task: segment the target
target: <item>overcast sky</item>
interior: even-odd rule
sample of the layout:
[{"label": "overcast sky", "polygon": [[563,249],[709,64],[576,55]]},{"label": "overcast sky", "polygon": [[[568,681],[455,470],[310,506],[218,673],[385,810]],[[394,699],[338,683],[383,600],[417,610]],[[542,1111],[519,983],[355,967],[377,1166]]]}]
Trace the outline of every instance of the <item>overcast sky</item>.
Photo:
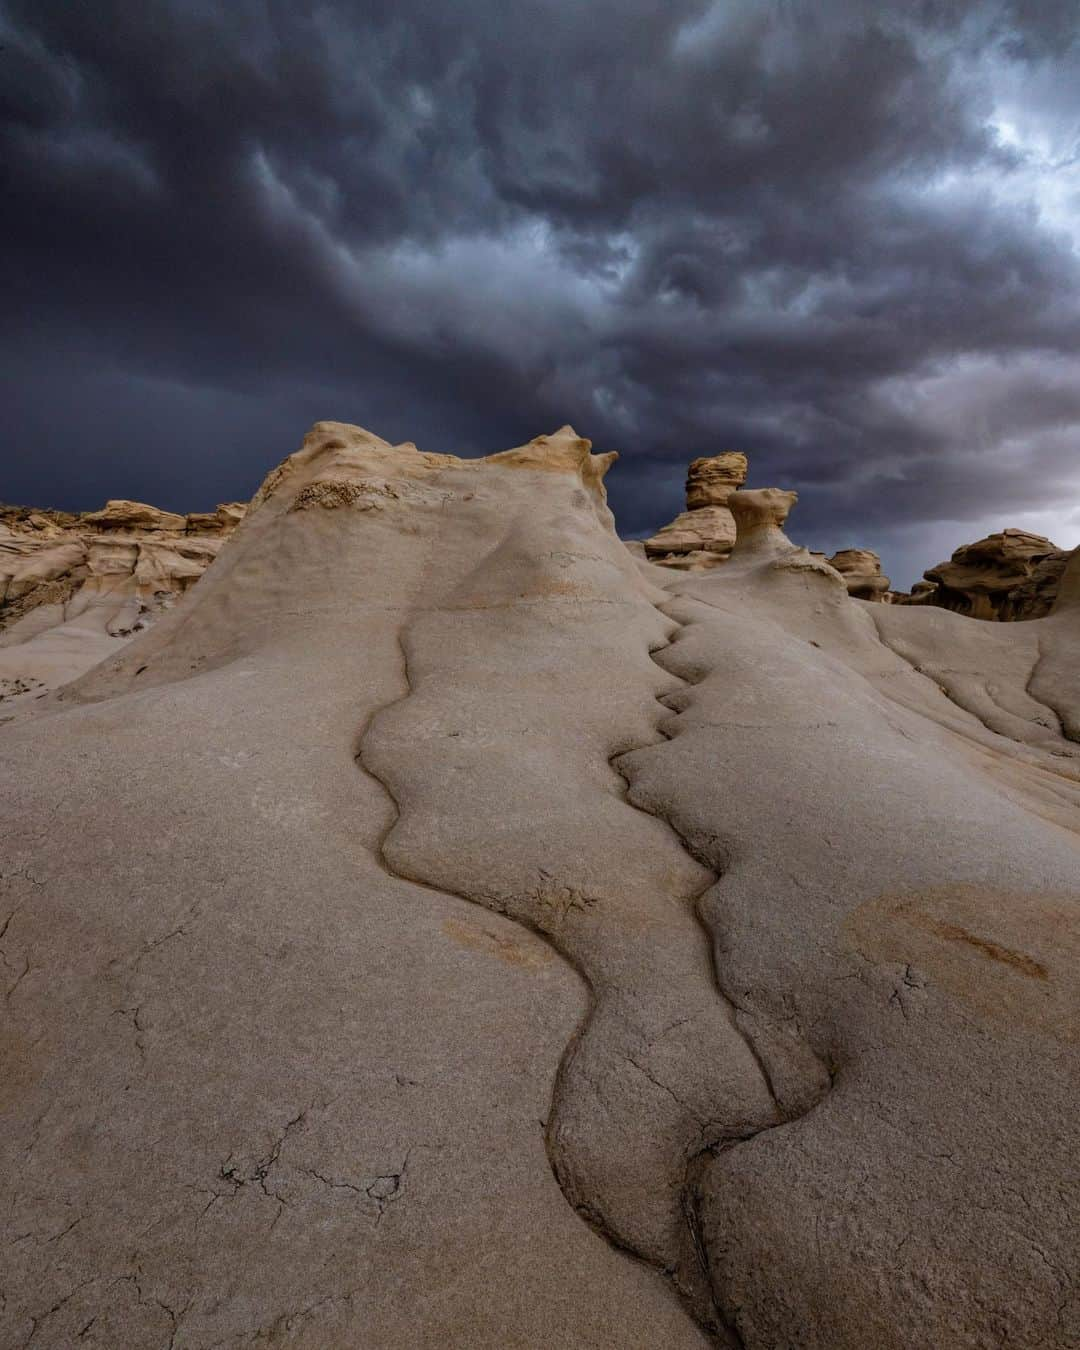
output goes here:
[{"label": "overcast sky", "polygon": [[124,495],[187,511],[246,496],[317,418],[355,421],[388,438],[470,455],[501,449],[566,422],[623,457],[608,481],[622,533],[642,534],[680,509],[685,462],[697,455],[739,448],[751,455],[751,483],[799,490],[791,535],[812,547],[874,546],[899,584],[986,531],[1015,524],[1080,544],[1080,7],[1075,0],[898,0],[522,0],[297,0],[0,0],[0,183],[3,405],[0,499],[81,509]]}]

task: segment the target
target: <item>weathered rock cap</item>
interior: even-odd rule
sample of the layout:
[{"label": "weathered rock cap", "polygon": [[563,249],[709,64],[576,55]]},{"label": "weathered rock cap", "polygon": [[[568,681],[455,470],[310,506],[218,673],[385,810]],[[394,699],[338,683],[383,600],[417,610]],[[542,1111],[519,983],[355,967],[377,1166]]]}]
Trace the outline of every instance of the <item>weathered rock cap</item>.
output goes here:
[{"label": "weathered rock cap", "polygon": [[748,461],[746,455],[740,452],[724,452],[714,456],[697,458],[690,463],[686,483],[686,504],[689,512],[712,506],[726,506],[731,494],[744,485],[748,472]]},{"label": "weathered rock cap", "polygon": [[1011,589],[1028,578],[1036,562],[1060,551],[1050,539],[1019,529],[1009,528],[955,550],[950,560],[925,571],[925,578],[956,590],[989,593]]},{"label": "weathered rock cap", "polygon": [[902,603],[930,604],[981,619],[1010,620],[1040,618],[1052,611],[1069,555],[1046,537],[1011,527],[955,550],[950,559],[924,572],[926,583],[920,583]]},{"label": "weathered rock cap", "polygon": [[690,464],[686,482],[686,510],[644,543],[648,558],[664,565],[691,570],[703,570],[725,561],[733,548],[736,536],[735,523],[728,507],[729,498],[746,481],[748,462],[746,455],[739,452],[725,452],[714,456],[697,458]]},{"label": "weathered rock cap", "polygon": [[883,601],[890,587],[890,579],[882,574],[880,556],[870,549],[851,548],[840,550],[826,561],[843,577],[848,592],[852,597],[872,601]]},{"label": "weathered rock cap", "polygon": [[184,531],[187,525],[186,516],[162,510],[149,504],[120,499],[106,501],[105,507],[98,511],[83,515],[83,521],[100,529],[127,529]]},{"label": "weathered rock cap", "polygon": [[[291,501],[291,509],[359,503],[368,510],[374,497],[398,497],[404,484],[420,485],[450,467],[463,472],[480,472],[489,467],[542,472],[573,473],[601,505],[607,503],[602,479],[619,456],[615,451],[592,455],[592,442],[567,425],[512,449],[480,458],[460,459],[454,455],[422,452],[411,441],[395,445],[356,425],[320,420],[309,430],[301,447],[268,474],[254,496],[248,511],[254,511],[272,497]],[[386,492],[392,479],[393,491]]]},{"label": "weathered rock cap", "polygon": [[739,553],[750,549],[784,551],[794,547],[783,531],[783,525],[798,499],[797,492],[775,488],[737,490],[729,499],[728,505],[736,523],[736,540],[734,552]]}]

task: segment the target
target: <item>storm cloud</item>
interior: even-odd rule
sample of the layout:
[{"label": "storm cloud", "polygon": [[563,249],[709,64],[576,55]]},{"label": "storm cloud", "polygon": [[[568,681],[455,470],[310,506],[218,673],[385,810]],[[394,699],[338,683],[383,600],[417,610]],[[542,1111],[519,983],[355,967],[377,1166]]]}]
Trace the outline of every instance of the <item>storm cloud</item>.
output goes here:
[{"label": "storm cloud", "polygon": [[876,546],[899,583],[986,529],[1018,524],[1080,543],[1080,25],[1074,0],[866,3],[819,0],[565,0],[327,3],[0,0],[0,78],[4,405],[0,499],[84,508],[121,494],[187,510],[246,495],[319,417],[358,422],[388,438],[471,455],[500,449],[566,422],[623,457],[609,484],[623,534],[648,532],[680,508],[683,466],[692,455],[745,449],[754,482],[799,489],[793,534],[813,547]]}]

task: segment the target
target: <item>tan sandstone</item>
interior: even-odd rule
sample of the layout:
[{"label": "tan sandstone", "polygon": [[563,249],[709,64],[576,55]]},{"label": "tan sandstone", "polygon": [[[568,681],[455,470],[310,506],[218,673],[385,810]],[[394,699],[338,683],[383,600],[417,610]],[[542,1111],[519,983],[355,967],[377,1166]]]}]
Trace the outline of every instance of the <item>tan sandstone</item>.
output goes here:
[{"label": "tan sandstone", "polygon": [[925,581],[914,586],[910,597],[897,597],[904,604],[929,604],[980,619],[1017,620],[1043,617],[1052,611],[1061,578],[1070,555],[1047,538],[1018,529],[1007,529],[955,550],[950,559],[924,572]]},{"label": "tan sandstone", "polygon": [[882,574],[880,556],[870,549],[850,548],[839,551],[826,561],[842,576],[849,595],[859,599],[875,602],[884,602],[889,594],[890,579]]},{"label": "tan sandstone", "polygon": [[144,503],[111,499],[101,511],[82,514],[0,507],[0,706],[10,708],[71,681],[148,626],[196,582],[245,513],[245,504],[222,504],[215,512],[186,516],[164,511]]},{"label": "tan sandstone", "polygon": [[735,523],[728,506],[731,495],[745,483],[748,467],[747,456],[738,452],[726,452],[715,456],[696,458],[690,465],[686,482],[686,498],[687,510],[644,543],[647,556],[660,564],[684,570],[698,570],[716,565],[729,555],[735,541]]}]

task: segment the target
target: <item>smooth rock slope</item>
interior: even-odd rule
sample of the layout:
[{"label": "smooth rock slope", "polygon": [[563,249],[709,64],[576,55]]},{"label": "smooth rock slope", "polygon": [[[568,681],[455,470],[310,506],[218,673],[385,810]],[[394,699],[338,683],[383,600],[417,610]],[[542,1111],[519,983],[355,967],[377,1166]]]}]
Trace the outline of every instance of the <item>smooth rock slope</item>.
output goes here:
[{"label": "smooth rock slope", "polygon": [[425,454],[338,423],[322,423],[266,481],[218,559],[183,602],[77,682],[21,707],[0,733],[3,791],[2,967],[0,1346],[594,1347],[1068,1347],[1080,1341],[1076,1064],[1080,891],[1080,583],[1066,572],[1054,614],[1025,625],[990,626],[941,610],[863,604],[834,569],[786,539],[794,493],[733,490],[725,500],[738,534],[725,566],[691,575],[636,561],[615,536],[601,481],[610,464],[569,428],[483,461]]}]

